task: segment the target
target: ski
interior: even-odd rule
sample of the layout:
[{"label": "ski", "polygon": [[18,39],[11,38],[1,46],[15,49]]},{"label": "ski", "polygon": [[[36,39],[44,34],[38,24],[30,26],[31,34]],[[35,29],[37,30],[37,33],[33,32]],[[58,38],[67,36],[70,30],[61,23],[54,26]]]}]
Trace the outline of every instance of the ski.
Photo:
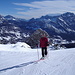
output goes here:
[{"label": "ski", "polygon": [[43,58],[41,58],[39,59],[33,63],[37,63],[42,60],[45,60],[45,58],[41,59]]}]

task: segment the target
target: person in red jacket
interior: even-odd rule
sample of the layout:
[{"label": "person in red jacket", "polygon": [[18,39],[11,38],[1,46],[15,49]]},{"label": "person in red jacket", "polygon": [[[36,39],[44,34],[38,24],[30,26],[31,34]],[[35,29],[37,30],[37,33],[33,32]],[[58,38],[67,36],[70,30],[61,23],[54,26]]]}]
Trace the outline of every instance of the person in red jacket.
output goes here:
[{"label": "person in red jacket", "polygon": [[48,42],[48,38],[44,35],[46,34],[43,34],[41,39],[40,40],[40,45],[42,52],[42,58],[44,58],[47,54],[47,50]]}]

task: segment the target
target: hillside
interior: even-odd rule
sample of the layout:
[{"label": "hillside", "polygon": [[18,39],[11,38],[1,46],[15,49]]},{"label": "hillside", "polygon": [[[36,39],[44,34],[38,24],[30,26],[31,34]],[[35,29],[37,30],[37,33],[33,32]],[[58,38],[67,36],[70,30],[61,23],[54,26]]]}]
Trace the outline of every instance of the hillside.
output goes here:
[{"label": "hillside", "polygon": [[[3,51],[1,48],[0,51],[0,75],[74,75],[75,73],[75,59],[74,61],[75,57],[75,48],[69,49],[54,50],[50,50],[50,48],[48,48],[48,57],[44,60],[38,61],[40,62],[36,63],[32,62],[38,60],[37,53],[37,49],[26,48],[24,47],[26,45],[24,44],[23,44],[24,46],[17,46],[20,44],[16,45],[15,44],[13,48],[13,46],[5,45],[5,49],[6,47],[5,51],[3,47]],[[39,49],[39,57],[41,57],[41,53],[39,48],[38,51]],[[7,46],[10,50],[7,51],[6,48],[7,50]],[[2,46],[4,45],[0,45],[0,47]]]}]

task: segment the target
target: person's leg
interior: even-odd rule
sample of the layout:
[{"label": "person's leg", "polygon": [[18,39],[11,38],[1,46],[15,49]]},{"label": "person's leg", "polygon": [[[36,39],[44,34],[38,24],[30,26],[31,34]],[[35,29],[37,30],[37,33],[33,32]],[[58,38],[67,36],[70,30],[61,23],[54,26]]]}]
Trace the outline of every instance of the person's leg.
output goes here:
[{"label": "person's leg", "polygon": [[42,48],[42,57],[44,57],[44,48]]},{"label": "person's leg", "polygon": [[47,55],[47,47],[45,47],[45,55]]}]

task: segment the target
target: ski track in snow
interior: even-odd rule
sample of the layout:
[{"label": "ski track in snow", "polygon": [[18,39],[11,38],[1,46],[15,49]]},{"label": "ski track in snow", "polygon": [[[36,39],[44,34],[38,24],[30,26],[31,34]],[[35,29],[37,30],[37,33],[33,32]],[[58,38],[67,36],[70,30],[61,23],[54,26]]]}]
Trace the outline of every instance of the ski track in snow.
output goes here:
[{"label": "ski track in snow", "polygon": [[[58,57],[59,55],[55,59],[51,59],[50,58],[48,60],[45,60],[45,63],[39,63],[38,66],[37,65],[35,66],[35,65],[32,65],[32,70],[31,71],[29,71],[29,73],[26,74],[26,75],[29,75],[29,73],[31,73],[31,75],[34,75],[35,74],[35,75],[74,75],[75,74],[75,71],[74,71],[75,70],[75,60],[74,59],[75,59],[75,54],[74,53],[67,53],[67,54],[65,54],[65,56],[62,57],[62,55],[60,55],[60,57]],[[55,59],[57,59],[55,63],[51,63],[52,60],[55,61]],[[30,72],[32,71],[33,73]],[[44,65],[42,66],[42,64]],[[26,68],[26,69],[29,70]],[[45,66],[43,67],[43,66]],[[61,58],[61,59],[60,59]],[[74,61],[73,61],[74,60]],[[74,65],[73,64],[74,64]],[[39,68],[40,68],[40,69]],[[27,71],[26,71],[27,72]]]},{"label": "ski track in snow", "polygon": [[[61,50],[55,51],[49,51],[49,53],[48,58],[47,58],[44,60],[40,61],[36,64],[34,63],[35,61],[34,60],[37,60],[34,58],[37,58],[37,56],[34,51],[32,54],[32,52],[30,53],[24,54],[26,53],[22,53],[18,52],[20,53],[9,52],[5,53],[4,52],[1,54],[0,55],[4,56],[5,57],[4,55],[8,56],[6,55],[8,54],[13,58],[16,56],[14,56],[12,56],[18,54],[18,57],[17,55],[16,58],[21,57],[19,58],[27,56],[29,59],[29,61],[27,60],[24,61],[28,63],[24,63],[10,67],[8,66],[11,64],[7,65],[8,67],[7,68],[3,68],[3,70],[1,67],[0,71],[0,75],[75,75],[75,59],[74,61],[75,57],[75,52],[73,48],[73,51],[69,50],[66,49],[66,50],[59,51]],[[25,59],[25,58],[21,60],[24,62],[23,60]],[[8,60],[6,63],[9,62]],[[12,62],[11,59],[10,61]],[[12,54],[9,54],[9,53],[10,53]],[[9,56],[8,58],[10,58]],[[16,60],[15,58],[14,60]],[[33,60],[31,59],[35,59]],[[3,62],[2,64],[4,64]],[[32,58],[29,58],[30,57]]]}]

